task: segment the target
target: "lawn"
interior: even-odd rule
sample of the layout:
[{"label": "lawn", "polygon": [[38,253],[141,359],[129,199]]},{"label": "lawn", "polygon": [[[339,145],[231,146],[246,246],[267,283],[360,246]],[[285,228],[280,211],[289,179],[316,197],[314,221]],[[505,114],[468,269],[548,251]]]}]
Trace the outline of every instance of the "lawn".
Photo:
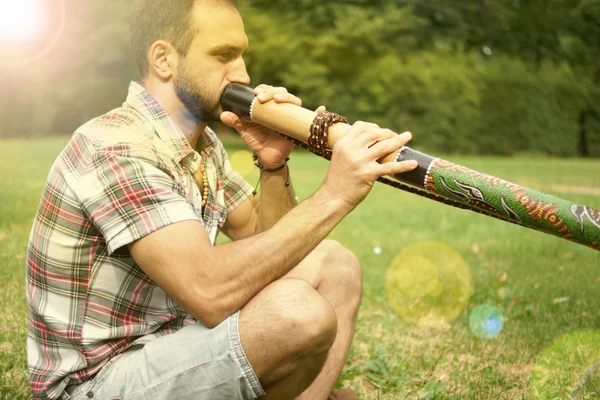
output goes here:
[{"label": "lawn", "polygon": [[[353,347],[339,385],[354,387],[363,399],[568,399],[575,390],[579,399],[600,398],[600,374],[592,368],[600,356],[600,253],[567,241],[469,212],[455,209],[378,184],[367,200],[338,226],[331,236],[353,250],[361,260],[364,273],[364,294]],[[4,186],[0,193],[0,300],[4,311],[0,316],[0,399],[30,398],[27,385],[25,349],[27,312],[24,290],[24,263],[28,234],[49,167],[68,139],[64,136],[49,139],[0,141],[0,181]],[[448,156],[451,161],[595,208],[600,208],[600,162],[595,160],[536,158],[493,158]],[[310,195],[322,181],[328,163],[305,152],[295,152],[290,163],[295,188],[300,200]],[[489,338],[470,327],[482,305],[500,312],[503,318],[486,327]],[[410,322],[415,313],[427,312],[439,318],[422,318],[420,326]],[[240,149],[234,140],[227,140],[231,151]],[[453,320],[441,320],[439,315],[457,315]],[[254,185],[257,175],[253,171],[247,178]]]}]

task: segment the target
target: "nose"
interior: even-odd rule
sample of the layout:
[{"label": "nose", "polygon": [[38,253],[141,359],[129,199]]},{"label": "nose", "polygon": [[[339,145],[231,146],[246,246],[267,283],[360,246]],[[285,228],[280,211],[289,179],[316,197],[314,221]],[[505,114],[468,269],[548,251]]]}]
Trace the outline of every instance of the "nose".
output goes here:
[{"label": "nose", "polygon": [[248,74],[244,60],[240,56],[240,59],[235,64],[234,68],[229,75],[228,79],[230,83],[240,83],[246,85],[250,85],[251,79]]}]

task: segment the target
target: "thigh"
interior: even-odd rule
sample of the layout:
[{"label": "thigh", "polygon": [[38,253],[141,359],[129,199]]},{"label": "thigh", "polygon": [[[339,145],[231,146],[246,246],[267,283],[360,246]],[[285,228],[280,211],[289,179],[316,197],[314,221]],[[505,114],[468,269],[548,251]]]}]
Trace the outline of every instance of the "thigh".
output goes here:
[{"label": "thigh", "polygon": [[323,240],[306,258],[282,278],[292,278],[301,279],[308,283],[329,301],[334,308],[349,303],[353,304],[360,300],[362,289],[362,273],[359,260],[352,252],[336,241],[330,240]]},{"label": "thigh", "polygon": [[318,288],[323,276],[323,268],[328,262],[331,259],[334,252],[333,248],[336,246],[336,242],[324,240],[295,267],[282,277],[285,278],[290,278],[301,279],[310,284],[314,289]]},{"label": "thigh", "polygon": [[132,400],[155,399],[214,399],[218,398],[237,399],[251,399],[265,394],[242,349],[238,332],[238,312],[213,329],[209,329],[198,323],[184,327],[175,333],[154,339],[142,346],[129,350],[108,363],[94,379],[69,392],[73,399],[113,399]]}]

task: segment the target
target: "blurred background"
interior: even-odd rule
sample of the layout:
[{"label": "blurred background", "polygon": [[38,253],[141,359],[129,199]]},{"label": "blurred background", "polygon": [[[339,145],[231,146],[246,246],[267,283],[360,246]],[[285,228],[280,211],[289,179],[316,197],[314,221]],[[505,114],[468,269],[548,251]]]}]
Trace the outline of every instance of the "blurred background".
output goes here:
[{"label": "blurred background", "polygon": [[[413,131],[412,147],[441,156],[476,169],[600,210],[600,29],[600,0],[240,0],[251,48],[245,59],[254,84],[283,85],[303,99],[306,107],[313,109],[322,104],[352,120],[372,121],[400,132]],[[330,235],[358,254],[364,270],[364,294],[351,353],[338,384],[354,388],[362,399],[557,399],[581,392],[580,398],[600,398],[600,298],[598,294],[600,253],[569,242],[402,193],[381,185]],[[139,79],[129,44],[129,18],[134,0],[0,0],[0,273],[0,373],[0,400],[31,399],[26,373],[27,304],[24,294],[26,251],[29,231],[50,166],[76,128],[91,119],[123,104],[129,81]],[[294,188],[300,200],[308,198],[321,183],[328,162],[298,150],[293,159]],[[259,179],[248,154],[235,133],[218,126],[233,162],[246,156],[249,183]],[[425,327],[413,324],[439,311],[449,322]]]},{"label": "blurred background", "polygon": [[[352,120],[363,119],[400,131],[411,130],[415,137],[413,146],[432,152],[512,155],[520,152],[535,155],[600,157],[600,0],[328,0],[297,0],[291,1],[241,0],[241,7],[250,41],[250,52],[245,59],[254,84],[283,85],[303,99],[307,107],[316,108],[320,103]],[[0,21],[0,137],[35,137],[70,133],[88,120],[118,106],[124,101],[129,81],[138,78],[128,39],[131,0],[32,0],[4,1]]]}]

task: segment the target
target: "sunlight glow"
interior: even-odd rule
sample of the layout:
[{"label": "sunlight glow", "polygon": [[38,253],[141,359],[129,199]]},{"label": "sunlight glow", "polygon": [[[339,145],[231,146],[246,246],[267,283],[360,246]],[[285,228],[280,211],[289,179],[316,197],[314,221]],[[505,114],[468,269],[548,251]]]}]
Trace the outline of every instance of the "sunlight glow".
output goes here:
[{"label": "sunlight glow", "polygon": [[454,320],[466,307],[473,292],[473,285],[470,270],[460,253],[444,243],[434,242],[415,243],[405,248],[395,257],[386,273],[386,287],[389,303],[403,319],[420,327],[444,327]]},{"label": "sunlight glow", "polygon": [[40,0],[20,0],[16,1],[8,0],[0,0],[0,41],[25,41],[33,39],[44,30],[41,28],[44,21],[43,14],[43,8]]},{"label": "sunlight glow", "polygon": [[45,57],[54,47],[58,42],[66,23],[66,8],[64,0],[0,0],[0,55],[0,66],[18,66],[27,65],[38,61]]}]

